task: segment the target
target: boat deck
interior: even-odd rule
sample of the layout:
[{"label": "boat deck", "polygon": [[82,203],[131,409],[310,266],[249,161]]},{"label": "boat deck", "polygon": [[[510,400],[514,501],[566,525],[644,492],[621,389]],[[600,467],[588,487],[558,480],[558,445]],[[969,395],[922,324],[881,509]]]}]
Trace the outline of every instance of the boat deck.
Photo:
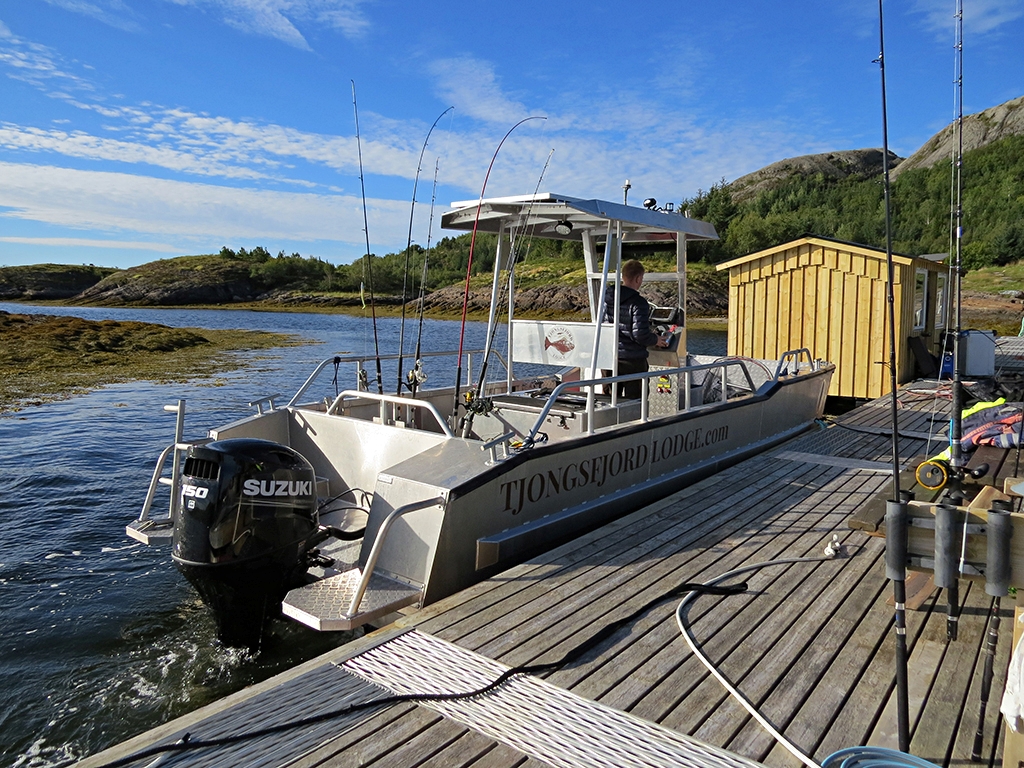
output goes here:
[{"label": "boat deck", "polygon": [[[846,557],[766,566],[743,575],[750,588],[739,596],[697,598],[688,612],[693,634],[716,665],[784,734],[819,762],[839,748],[868,744],[896,748],[893,610],[884,565],[884,539],[850,526],[850,519],[890,483],[889,399],[869,403],[837,419],[838,427],[809,432],[324,656],[86,760],[81,766],[97,766],[189,733],[193,740],[217,738],[325,713],[392,693],[470,690],[512,666],[554,661],[611,623],[685,582],[705,582],[733,569],[788,558],[819,557],[836,535],[846,548]],[[515,678],[494,692],[463,701],[385,704],[263,737],[174,755],[164,765],[455,767],[683,765],[800,765],[734,701],[689,650],[674,619],[679,597],[667,599],[572,662],[552,672]],[[909,598],[908,627],[912,753],[940,765],[969,765],[978,726],[985,637],[993,601],[978,584],[962,582],[959,639],[946,642],[945,596],[925,585]],[[912,387],[900,393],[900,446],[903,459],[941,451],[948,404]],[[1012,600],[1003,600],[1001,628],[983,730],[982,765],[999,759],[1002,747],[999,707],[1011,647]],[[129,765],[151,765],[153,754]]]}]

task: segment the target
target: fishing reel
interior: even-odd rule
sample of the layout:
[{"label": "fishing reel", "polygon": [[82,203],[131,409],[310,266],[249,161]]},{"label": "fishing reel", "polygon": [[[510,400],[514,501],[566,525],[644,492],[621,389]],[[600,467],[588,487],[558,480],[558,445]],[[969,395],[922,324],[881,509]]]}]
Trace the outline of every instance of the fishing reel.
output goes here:
[{"label": "fishing reel", "polygon": [[941,490],[945,486],[949,479],[950,473],[950,468],[947,462],[941,459],[930,459],[921,463],[916,469],[915,476],[918,483],[924,488],[928,490],[935,491]]},{"label": "fishing reel", "polygon": [[427,376],[422,367],[421,361],[417,360],[413,368],[408,371],[406,375],[406,385],[410,391],[414,392],[427,380]]},{"label": "fishing reel", "polygon": [[465,393],[464,398],[465,400],[464,405],[468,413],[480,415],[485,415],[491,412],[494,407],[493,401],[489,398],[483,397],[476,397],[471,389]]},{"label": "fishing reel", "polygon": [[[915,476],[918,483],[927,490],[936,491],[943,489],[953,474],[953,469],[946,459],[934,458],[922,462],[915,471]],[[976,480],[985,476],[989,470],[989,465],[985,462],[970,470],[967,475]]]}]

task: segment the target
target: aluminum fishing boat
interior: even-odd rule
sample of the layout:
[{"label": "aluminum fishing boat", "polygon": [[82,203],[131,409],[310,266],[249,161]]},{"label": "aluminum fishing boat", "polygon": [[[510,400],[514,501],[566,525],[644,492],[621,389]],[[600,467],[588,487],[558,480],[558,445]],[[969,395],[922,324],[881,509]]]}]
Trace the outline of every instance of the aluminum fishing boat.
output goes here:
[{"label": "aluminum fishing boat", "polygon": [[[469,586],[520,560],[639,507],[808,428],[822,413],[834,366],[795,349],[776,361],[687,355],[685,313],[687,242],[717,238],[713,226],[673,211],[550,194],[456,203],[441,219],[446,229],[495,233],[497,242],[486,349],[470,353],[436,353],[409,361],[412,374],[400,393],[378,392],[361,357],[325,359],[285,404],[265,397],[250,417],[210,430],[208,440],[182,442],[183,404],[167,407],[178,412],[178,434],[157,462],[143,512],[126,530],[145,543],[171,542],[174,561],[216,612],[222,639],[231,644],[254,644],[267,619],[280,613],[321,630],[349,629],[381,621],[398,610],[429,604]],[[605,287],[620,291],[619,263],[637,249],[674,252],[676,271],[646,275],[647,281],[669,281],[676,285],[676,306],[653,308],[652,324],[673,339],[667,349],[651,349],[647,373],[618,376],[616,322],[603,322]],[[522,245],[537,237],[581,242],[589,293],[590,321],[537,321],[514,317],[514,264]],[[423,369],[437,382],[442,360],[461,375],[447,388],[421,389]],[[149,514],[160,484],[172,487],[168,517]],[[620,398],[611,383],[637,379],[643,383],[640,399]],[[339,392],[333,383],[347,366],[354,387]],[[492,344],[500,328],[505,356]]]}]

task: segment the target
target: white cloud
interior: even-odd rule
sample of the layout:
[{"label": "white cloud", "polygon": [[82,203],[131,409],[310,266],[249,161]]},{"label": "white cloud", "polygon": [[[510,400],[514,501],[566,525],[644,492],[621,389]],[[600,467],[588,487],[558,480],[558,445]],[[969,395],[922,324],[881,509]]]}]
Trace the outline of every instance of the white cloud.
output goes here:
[{"label": "white cloud", "polygon": [[[362,202],[353,196],[250,190],[188,182],[173,181],[118,173],[74,170],[52,166],[0,163],[0,210],[0,219],[20,219],[76,229],[229,241],[237,238],[312,242],[320,239],[355,244],[362,243]],[[367,199],[371,243],[396,243],[404,240],[403,218],[407,221],[408,202]]]},{"label": "white cloud", "polygon": [[135,12],[121,0],[45,0],[50,4],[72,12],[87,16],[117,29],[129,32],[139,32],[141,27],[135,19]]},{"label": "white cloud", "polygon": [[66,247],[90,247],[106,249],[142,250],[166,253],[180,253],[181,249],[171,245],[163,243],[115,240],[103,240],[87,238],[49,237],[0,237],[0,242],[37,246]]},{"label": "white cloud", "polygon": [[[1024,0],[966,0],[963,4],[963,23],[965,36],[972,34],[979,35],[994,31],[1013,21],[1024,17]],[[926,26],[938,35],[953,39],[955,26],[954,10],[948,0],[916,0],[913,10],[924,15]]]},{"label": "white cloud", "polygon": [[502,92],[492,63],[468,56],[433,61],[429,67],[429,72],[435,78],[440,97],[454,105],[459,113],[481,121],[512,124],[530,114],[524,105],[508,97]]},{"label": "white cloud", "polygon": [[56,52],[46,46],[27,41],[12,33],[10,29],[0,22],[0,65],[7,67],[7,77],[29,83],[44,90],[53,86],[80,91],[93,91],[94,87],[89,81],[72,73]]},{"label": "white cloud", "polygon": [[169,148],[96,137],[80,131],[69,132],[0,125],[0,146],[8,149],[55,152],[66,157],[71,157],[136,164],[147,164],[189,174],[241,179],[267,178],[267,174],[257,172],[241,166],[225,164],[208,155],[202,156]]},{"label": "white cloud", "polygon": [[295,22],[333,28],[350,38],[358,37],[367,30],[369,23],[361,9],[364,0],[168,0],[174,4],[208,7],[220,12],[225,23],[243,32],[276,39],[299,49],[311,50],[308,42]]}]

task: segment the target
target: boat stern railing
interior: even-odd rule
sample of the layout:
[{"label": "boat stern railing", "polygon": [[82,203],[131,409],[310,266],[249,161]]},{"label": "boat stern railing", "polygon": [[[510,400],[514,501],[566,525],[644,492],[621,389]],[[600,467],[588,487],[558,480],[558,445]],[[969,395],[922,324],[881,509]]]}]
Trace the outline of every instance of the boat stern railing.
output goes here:
[{"label": "boat stern railing", "polygon": [[[559,396],[569,391],[588,390],[587,407],[587,434],[593,434],[595,401],[593,395],[594,387],[613,385],[622,382],[641,381],[640,413],[639,422],[644,424],[650,420],[649,401],[650,380],[656,377],[680,375],[683,379],[683,406],[678,412],[683,413],[709,403],[692,404],[691,395],[695,374],[708,371],[717,371],[722,383],[719,401],[723,403],[729,401],[729,373],[733,372],[746,382],[746,392],[753,395],[758,389],[748,367],[749,362],[757,362],[770,375],[764,364],[741,357],[729,356],[707,363],[592,379],[564,382],[555,387],[537,417],[533,426],[522,442],[519,450],[533,446]],[[813,360],[807,348],[787,351],[780,359],[772,381],[777,381],[781,375],[789,375],[789,365],[794,365],[793,374],[799,373],[801,360],[806,357],[810,370],[816,370],[820,361]],[[495,454],[497,438],[486,446]]]},{"label": "boat stern railing", "polygon": [[390,529],[397,520],[409,513],[437,506],[443,508],[447,501],[446,497],[440,496],[402,505],[390,512],[377,531],[358,584],[352,596],[346,615],[350,618],[358,616],[360,605],[373,576],[375,568]]},{"label": "boat stern railing", "polygon": [[[382,355],[378,358],[365,355],[357,355],[337,356],[325,359],[321,362],[288,402],[285,407],[293,407],[298,405],[303,397],[326,368],[345,364],[355,364],[357,389],[363,394],[367,392],[365,388],[366,376],[365,363],[369,360],[379,359],[382,362],[413,359],[417,357],[413,353]],[[484,354],[484,350],[471,350],[465,352],[467,364],[465,368],[465,387],[473,383],[474,355],[478,358]],[[457,356],[457,351],[424,352],[419,355],[420,359]],[[492,349],[491,353],[508,372],[509,365],[498,350]]]},{"label": "boat stern railing", "polygon": [[[821,361],[813,358],[809,349],[805,347],[786,351],[780,357],[777,364],[773,380],[777,381],[781,376],[788,375],[797,375],[800,371],[801,360],[806,358],[807,365],[810,370],[816,370],[820,367]],[[794,365],[792,371],[790,369],[790,364]]]},{"label": "boat stern railing", "polygon": [[[186,401],[182,399],[174,405],[165,405],[162,410],[176,413],[175,438],[173,443],[164,448],[157,460],[139,517],[126,527],[126,532],[130,537],[147,544],[160,543],[170,540],[175,513],[175,507],[179,493],[182,455],[194,446],[209,444],[210,438],[187,442],[183,440],[185,405]],[[170,485],[170,496],[168,514],[165,518],[151,518],[150,514],[160,485]],[[168,456],[173,456],[170,478],[163,475]]]},{"label": "boat stern railing", "polygon": [[451,438],[455,437],[450,427],[431,402],[422,400],[358,390],[343,390],[327,408],[327,415],[333,415],[341,408],[347,398],[375,401],[379,403],[379,414],[381,423],[386,424],[396,419],[394,413],[388,414],[387,405],[416,410],[423,410],[429,413],[437,423],[446,437]]}]

